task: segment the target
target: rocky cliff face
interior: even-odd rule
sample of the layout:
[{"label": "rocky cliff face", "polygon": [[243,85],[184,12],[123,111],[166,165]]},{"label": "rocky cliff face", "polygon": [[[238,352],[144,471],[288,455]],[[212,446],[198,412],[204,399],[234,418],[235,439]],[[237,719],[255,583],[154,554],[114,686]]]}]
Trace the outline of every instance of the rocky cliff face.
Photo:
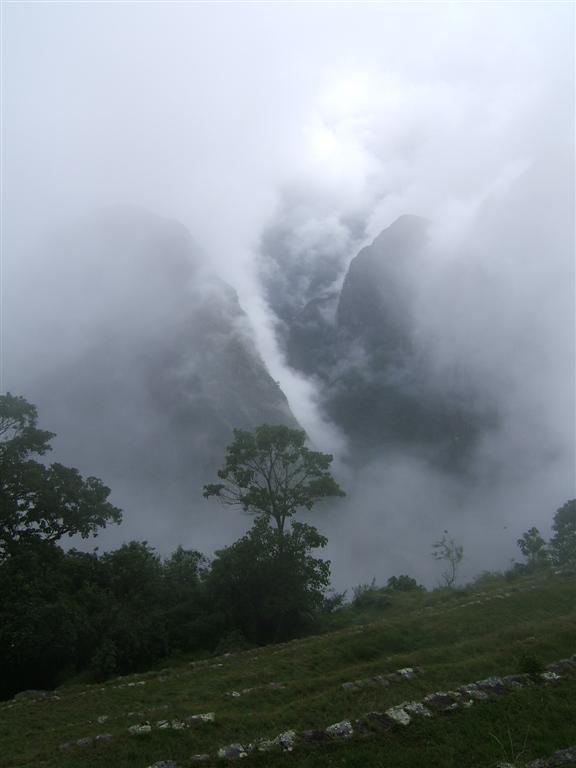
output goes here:
[{"label": "rocky cliff face", "polygon": [[351,445],[351,454],[360,463],[379,453],[398,447],[429,457],[436,462],[453,466],[463,465],[480,432],[491,420],[479,405],[474,392],[448,375],[441,381],[432,376],[427,360],[427,352],[420,343],[414,318],[415,297],[414,286],[427,236],[427,221],[414,216],[402,216],[359,253],[350,263],[340,291],[327,292],[307,302],[290,323],[285,338],[285,348],[289,364],[320,381],[320,402],[326,416],[344,431]]}]

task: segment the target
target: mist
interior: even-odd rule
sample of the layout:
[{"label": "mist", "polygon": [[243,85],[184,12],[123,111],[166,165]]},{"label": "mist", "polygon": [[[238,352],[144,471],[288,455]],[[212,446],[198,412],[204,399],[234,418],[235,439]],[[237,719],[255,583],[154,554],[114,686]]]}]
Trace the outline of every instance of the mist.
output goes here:
[{"label": "mist", "polygon": [[[5,65],[3,75],[4,132],[1,389],[36,398],[42,425],[57,432],[54,456],[65,463],[82,462],[72,407],[49,391],[49,378],[102,343],[103,333],[129,323],[133,344],[143,346],[162,324],[168,306],[180,317],[190,299],[204,301],[213,276],[233,286],[251,327],[246,331],[315,447],[335,454],[335,469],[349,496],[341,504],[320,506],[310,517],[327,536],[336,588],[406,572],[432,586],[440,576],[429,550],[446,528],[464,547],[463,578],[510,564],[520,534],[534,524],[547,533],[555,510],[575,493],[574,84],[574,8],[563,4],[196,4],[120,3],[11,3],[4,11]],[[313,266],[328,254],[334,263],[331,288],[338,288],[353,257],[401,214],[421,215],[431,222],[427,248],[410,278],[414,323],[434,388],[448,391],[456,376],[470,383],[498,414],[497,424],[482,436],[466,476],[460,478],[402,451],[386,453],[353,471],[347,439],[319,407],[319,381],[287,366],[281,340],[282,324],[265,293],[266,233],[282,232],[290,257]],[[153,263],[148,277],[125,261],[91,262],[84,246],[64,252],[57,233],[68,232],[100,209],[123,203],[182,223],[191,264]],[[107,481],[124,508],[126,525],[101,537],[103,547],[142,537],[165,553],[180,543],[208,552],[232,542],[251,520],[210,506],[199,497],[167,491],[165,508],[177,509],[178,522],[167,528],[144,488],[140,498],[131,498],[120,468]],[[143,425],[141,444],[153,428],[135,396],[131,421]],[[109,315],[113,306],[123,306],[122,316]]]}]

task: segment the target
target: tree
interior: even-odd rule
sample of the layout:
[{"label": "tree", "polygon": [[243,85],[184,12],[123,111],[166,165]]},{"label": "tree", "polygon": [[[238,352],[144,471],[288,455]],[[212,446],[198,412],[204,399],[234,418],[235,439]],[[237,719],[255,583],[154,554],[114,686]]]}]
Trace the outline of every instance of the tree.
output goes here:
[{"label": "tree", "polygon": [[435,560],[447,562],[449,567],[442,575],[443,582],[446,586],[450,587],[454,585],[456,579],[458,566],[463,558],[463,545],[457,545],[446,529],[441,540],[434,543],[432,554]]},{"label": "tree", "polygon": [[393,591],[425,591],[424,586],[420,585],[414,578],[402,573],[399,577],[394,576],[390,577],[387,582],[386,589]]},{"label": "tree", "polygon": [[552,552],[554,559],[558,564],[571,563],[576,562],[576,498],[568,501],[556,511],[552,528],[554,534],[550,542]]},{"label": "tree", "polygon": [[253,432],[235,429],[233,443],[227,447],[225,467],[218,471],[218,476],[223,482],[204,486],[203,496],[207,498],[214,496],[225,504],[236,506],[274,523],[278,537],[280,553],[282,551],[286,522],[301,508],[311,509],[316,502],[327,497],[341,497],[345,495],[329,471],[333,456],[310,450],[305,445],[306,436],[303,431],[291,429],[285,426],[273,426],[265,424],[256,428]]},{"label": "tree", "polygon": [[547,559],[546,542],[536,527],[533,527],[526,532],[517,541],[518,546],[524,556],[528,561],[528,565],[532,567],[545,563]]},{"label": "tree", "polygon": [[48,466],[31,457],[43,455],[51,450],[50,441],[54,434],[37,428],[37,409],[22,397],[9,394],[0,396],[0,560],[13,553],[21,543],[34,541],[55,542],[64,536],[80,535],[84,538],[96,534],[97,530],[110,522],[118,523],[122,520],[120,510],[107,501],[110,491],[100,480],[94,477],[83,478],[77,470],[57,463]]},{"label": "tree", "polygon": [[323,608],[330,575],[329,562],[313,557],[312,550],[326,546],[327,540],[311,525],[295,522],[285,534],[281,561],[282,567],[278,567],[279,539],[264,516],[260,516],[245,536],[230,546],[217,552],[207,579],[208,594],[212,606],[222,617],[225,633],[240,632],[249,642],[262,643],[281,640],[295,636],[310,627],[319,610]]}]

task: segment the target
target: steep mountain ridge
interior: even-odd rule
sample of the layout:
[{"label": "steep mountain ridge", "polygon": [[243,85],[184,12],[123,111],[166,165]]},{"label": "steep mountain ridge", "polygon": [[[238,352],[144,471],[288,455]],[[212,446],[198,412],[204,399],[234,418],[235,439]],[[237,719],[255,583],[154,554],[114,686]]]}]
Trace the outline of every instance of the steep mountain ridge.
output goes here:
[{"label": "steep mountain ridge", "polygon": [[78,467],[83,472],[101,477],[112,489],[114,502],[125,509],[126,523],[134,522],[138,536],[147,535],[146,517],[158,516],[173,528],[174,547],[181,539],[183,528],[189,529],[191,508],[201,500],[201,486],[215,475],[235,427],[250,429],[263,422],[297,425],[284,394],[270,375],[255,346],[250,322],[240,305],[235,290],[205,269],[199,249],[182,225],[142,211],[121,208],[108,211],[80,224],[57,239],[37,278],[44,286],[43,326],[28,336],[28,356],[35,361],[33,377],[22,366],[20,391],[39,407],[42,424],[57,431],[53,457]]},{"label": "steep mountain ridge", "polygon": [[494,419],[474,390],[447,373],[442,381],[431,375],[427,350],[420,340],[415,315],[417,296],[416,289],[427,239],[428,221],[416,216],[406,215],[399,218],[353,258],[345,274],[341,290],[324,293],[307,302],[289,325],[284,344],[289,365],[318,380],[320,405],[326,417],[342,429],[349,441],[352,455],[360,464],[380,453],[397,448],[411,451],[447,466],[463,466],[483,429],[491,425]]}]

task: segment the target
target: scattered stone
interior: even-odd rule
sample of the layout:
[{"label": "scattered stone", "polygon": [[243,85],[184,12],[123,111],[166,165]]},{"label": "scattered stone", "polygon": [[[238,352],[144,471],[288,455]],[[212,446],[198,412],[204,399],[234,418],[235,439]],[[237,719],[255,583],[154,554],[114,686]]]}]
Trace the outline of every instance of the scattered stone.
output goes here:
[{"label": "scattered stone", "polygon": [[347,738],[353,736],[353,728],[351,722],[348,720],[343,720],[343,721],[330,725],[325,730],[328,736],[336,738]]},{"label": "scattered stone", "polygon": [[231,691],[224,694],[228,697],[233,698],[237,698],[241,696],[241,693],[237,691]]},{"label": "scattered stone", "polygon": [[171,728],[174,730],[181,730],[187,727],[186,725],[187,724],[182,721],[178,719],[174,719],[171,723]]},{"label": "scattered stone", "polygon": [[516,675],[509,675],[501,678],[503,684],[510,688],[515,689],[520,689],[527,686],[532,684],[532,682],[529,675],[525,674],[520,674]]},{"label": "scattered stone", "polygon": [[415,671],[413,668],[407,667],[408,668],[403,668],[398,670],[398,674],[402,676],[405,679],[410,680],[414,678],[415,676]]},{"label": "scattered stone", "polygon": [[113,739],[113,735],[109,733],[105,733],[103,734],[99,734],[94,737],[94,741],[97,743],[109,742]]},{"label": "scattered stone", "polygon": [[283,683],[279,682],[270,682],[267,687],[273,690],[284,690],[287,686]]},{"label": "scattered stone", "polygon": [[397,723],[401,725],[406,726],[410,724],[411,720],[410,715],[402,708],[402,704],[401,706],[392,707],[386,710],[385,714]]},{"label": "scattered stone", "polygon": [[156,722],[156,727],[159,729],[168,729],[172,726],[170,726],[170,721],[166,720],[160,720]]},{"label": "scattered stone", "polygon": [[274,740],[266,739],[261,739],[254,745],[254,749],[259,752],[268,752],[274,750],[278,746]]},{"label": "scattered stone", "polygon": [[300,737],[304,742],[309,743],[322,743],[327,741],[331,738],[325,731],[315,730],[306,730],[300,733]]},{"label": "scattered stone", "polygon": [[248,751],[240,744],[232,744],[219,749],[217,755],[219,758],[230,759],[239,759],[244,758],[248,756]]},{"label": "scattered stone", "polygon": [[341,686],[344,690],[351,691],[359,690],[355,682],[346,682],[341,685]]},{"label": "scattered stone", "polygon": [[549,764],[551,768],[557,768],[555,767],[571,763],[576,761],[576,746],[573,746],[566,749],[555,752],[549,760]]},{"label": "scattered stone", "polygon": [[432,717],[432,712],[421,703],[416,701],[412,701],[400,705],[404,711],[412,715],[424,717]]},{"label": "scattered stone", "polygon": [[213,712],[206,713],[195,715],[190,716],[184,719],[184,722],[189,726],[193,726],[208,722],[215,722],[215,713]]},{"label": "scattered stone", "polygon": [[94,740],[92,737],[85,737],[80,739],[79,739],[75,742],[77,746],[82,747],[91,746]]},{"label": "scattered stone", "polygon": [[495,695],[503,695],[507,693],[507,690],[501,678],[492,676],[476,682],[476,684],[479,689]]},{"label": "scattered stone", "polygon": [[210,755],[208,754],[198,754],[191,756],[191,758],[190,759],[192,763],[199,763],[206,762],[210,760]]},{"label": "scattered stone", "polygon": [[384,687],[388,687],[390,684],[389,680],[383,675],[378,675],[372,678],[372,680],[378,684]]},{"label": "scattered stone", "polygon": [[284,751],[292,752],[296,745],[297,739],[297,735],[295,731],[289,730],[278,735],[273,741],[274,745],[279,747]]},{"label": "scattered stone", "polygon": [[486,700],[490,697],[488,695],[485,691],[481,691],[475,683],[471,683],[460,687],[458,690],[463,696],[469,700],[479,701]]},{"label": "scattered stone", "polygon": [[149,722],[145,722],[147,723],[137,724],[129,727],[128,732],[132,735],[143,735],[151,732],[152,728]]},{"label": "scattered stone", "polygon": [[396,721],[389,717],[387,714],[375,711],[367,713],[362,719],[362,722],[367,724],[373,730],[386,731],[391,729],[396,723]]},{"label": "scattered stone", "polygon": [[97,723],[102,724],[106,722],[109,718],[109,715],[102,715],[97,718]]},{"label": "scattered stone", "polygon": [[548,682],[553,682],[561,679],[561,676],[554,672],[550,671],[545,671],[540,674],[540,678],[545,681]]},{"label": "scattered stone", "polygon": [[155,763],[147,767],[150,768],[178,768],[177,763],[171,760],[166,761],[162,760]]},{"label": "scattered stone", "polygon": [[455,692],[436,692],[431,694],[430,694],[423,699],[424,704],[429,706],[438,711],[448,713],[458,709],[458,704],[455,697],[460,695]]},{"label": "scattered stone", "polygon": [[547,669],[560,675],[574,673],[576,670],[576,662],[570,659],[563,659],[549,665],[548,665]]}]

